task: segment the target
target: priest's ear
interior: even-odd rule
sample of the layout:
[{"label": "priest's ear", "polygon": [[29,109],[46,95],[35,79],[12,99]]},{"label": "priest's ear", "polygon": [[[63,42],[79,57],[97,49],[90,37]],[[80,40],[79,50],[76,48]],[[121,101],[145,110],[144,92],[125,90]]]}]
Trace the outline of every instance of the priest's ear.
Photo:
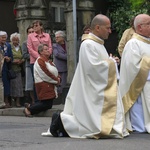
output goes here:
[{"label": "priest's ear", "polygon": [[136,32],[140,33],[144,31],[142,30],[146,27],[145,24],[138,24],[136,30],[135,28]]},{"label": "priest's ear", "polygon": [[97,31],[101,30],[102,29],[102,25],[96,25],[95,28]]}]

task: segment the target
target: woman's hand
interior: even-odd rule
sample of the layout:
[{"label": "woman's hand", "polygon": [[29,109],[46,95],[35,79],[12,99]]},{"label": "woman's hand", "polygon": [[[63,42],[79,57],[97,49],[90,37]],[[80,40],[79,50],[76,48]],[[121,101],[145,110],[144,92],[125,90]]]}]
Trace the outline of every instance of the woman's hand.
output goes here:
[{"label": "woman's hand", "polygon": [[19,65],[23,63],[25,61],[21,59],[14,59],[13,62],[14,63]]},{"label": "woman's hand", "polygon": [[10,62],[11,60],[11,58],[7,56],[6,56],[3,58],[7,61],[5,62]]}]

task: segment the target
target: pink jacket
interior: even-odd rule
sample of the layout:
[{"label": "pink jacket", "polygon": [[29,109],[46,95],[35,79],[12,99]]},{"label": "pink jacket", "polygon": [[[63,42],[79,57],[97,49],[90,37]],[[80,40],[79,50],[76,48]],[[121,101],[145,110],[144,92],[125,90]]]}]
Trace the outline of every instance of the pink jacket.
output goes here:
[{"label": "pink jacket", "polygon": [[42,33],[42,35],[39,35],[35,33],[32,33],[28,35],[27,44],[28,49],[30,56],[30,64],[34,64],[36,60],[39,56],[38,51],[38,46],[40,43],[47,44],[49,48],[50,53],[52,54],[52,45],[50,35],[47,33]]}]

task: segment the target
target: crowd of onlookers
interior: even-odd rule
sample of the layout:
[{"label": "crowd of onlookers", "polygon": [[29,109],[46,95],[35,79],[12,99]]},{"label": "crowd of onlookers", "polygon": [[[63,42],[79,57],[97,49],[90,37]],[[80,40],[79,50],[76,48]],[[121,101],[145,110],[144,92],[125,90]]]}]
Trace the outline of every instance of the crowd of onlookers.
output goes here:
[{"label": "crowd of onlookers", "polygon": [[[15,107],[20,107],[24,106],[29,109],[37,103],[42,101],[39,98],[35,84],[35,77],[34,64],[39,57],[42,55],[38,52],[38,48],[40,44],[46,44],[48,48],[49,54],[49,60],[53,61],[58,71],[59,76],[61,77],[60,80],[61,81],[59,85],[57,85],[57,93],[53,98],[61,97],[63,92],[63,88],[64,88],[67,82],[67,49],[66,45],[65,38],[66,37],[65,32],[60,30],[55,32],[55,42],[52,42],[51,38],[49,34],[44,32],[43,23],[39,20],[35,20],[26,30],[27,36],[26,40],[22,43],[20,43],[20,34],[16,32],[11,34],[9,40],[6,31],[0,31],[0,57],[1,65],[0,98],[1,98],[0,103],[0,109]],[[88,23],[83,29],[83,34],[88,34],[91,32],[91,28]],[[125,46],[125,38],[121,38],[118,48],[120,54],[121,45]],[[81,36],[78,41],[77,60],[78,61],[79,52],[79,48],[82,40]],[[15,77],[10,77],[10,72],[11,74],[15,74]],[[118,57],[114,58],[118,59],[117,63],[120,61]],[[133,19],[131,24],[133,27]],[[110,55],[112,58],[111,54]]]},{"label": "crowd of onlookers", "polygon": [[[53,98],[56,98],[62,94],[62,91],[67,81],[67,52],[65,38],[65,31],[57,31],[55,34],[55,43],[53,43],[49,34],[44,32],[43,24],[40,20],[36,20],[26,29],[27,35],[27,40],[20,44],[20,34],[16,32],[11,34],[9,40],[6,31],[0,31],[0,63],[1,67],[0,98],[0,108],[2,109],[14,107],[20,107],[24,106],[28,108],[32,106],[41,101],[41,96],[39,100],[39,96],[35,84],[35,74],[34,65],[37,59],[42,56],[38,49],[41,44],[46,44],[49,53],[49,57],[48,61],[51,61],[51,58],[53,58],[54,63],[60,77],[60,82],[57,86],[58,89],[56,95],[53,96]],[[49,75],[48,75],[48,70],[46,70],[47,77],[48,76],[50,81],[51,79]],[[27,100],[22,98],[27,96]],[[54,72],[51,69],[49,72]],[[43,69],[44,65],[40,68]],[[12,76],[15,74],[14,78]],[[41,81],[42,79],[44,77],[41,77]]]},{"label": "crowd of onlookers", "polygon": [[[35,20],[26,30],[27,36],[26,40],[22,44],[20,41],[20,34],[16,32],[11,34],[9,39],[6,31],[0,31],[0,57],[1,65],[0,98],[0,109],[15,107],[20,107],[24,106],[29,110],[32,105],[33,107],[38,102],[42,102],[38,95],[37,90],[35,86],[35,78],[34,64],[39,56],[40,58],[40,53],[38,52],[38,48],[40,44],[46,44],[48,48],[50,54],[49,59],[53,61],[58,71],[59,76],[61,77],[60,80],[61,81],[59,85],[57,85],[57,93],[53,98],[62,97],[63,89],[67,82],[67,72],[68,74],[67,65],[67,50],[65,38],[66,38],[65,32],[60,30],[55,32],[55,42],[52,42],[51,38],[49,34],[44,32],[43,23],[39,20]],[[83,29],[83,34],[89,34],[91,30],[89,23]],[[79,52],[79,48],[81,43],[81,36],[78,41],[77,60],[78,61]],[[11,76],[15,74],[15,77],[9,77],[11,72]],[[27,110],[24,112],[27,114]]]},{"label": "crowd of onlookers", "polygon": [[[35,103],[40,101],[37,95],[37,91],[35,86],[34,71],[34,64],[37,59],[40,55],[38,51],[38,46],[41,44],[47,44],[50,55],[49,60],[53,61],[56,67],[61,78],[61,83],[57,87],[57,95],[59,95],[54,98],[62,97],[63,89],[67,82],[67,72],[68,74],[67,65],[67,56],[66,37],[65,32],[60,30],[55,32],[55,42],[52,42],[51,38],[49,34],[44,32],[43,23],[39,20],[35,20],[26,30],[27,36],[26,40],[22,44],[20,41],[20,34],[16,32],[11,34],[9,39],[6,31],[0,31],[0,49],[1,73],[1,80],[0,87],[1,85],[0,96],[0,109],[15,107],[21,107],[25,106],[26,108],[30,106],[35,105]],[[83,29],[83,34],[88,34],[90,31],[90,25],[86,25]],[[81,43],[81,38],[79,38],[78,49]]]}]

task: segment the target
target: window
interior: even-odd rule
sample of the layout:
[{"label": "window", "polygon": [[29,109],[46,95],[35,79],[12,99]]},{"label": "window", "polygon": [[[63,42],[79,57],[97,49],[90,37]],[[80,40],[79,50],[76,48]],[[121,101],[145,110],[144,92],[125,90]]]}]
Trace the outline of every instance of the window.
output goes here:
[{"label": "window", "polygon": [[51,8],[52,12],[51,10],[52,16],[52,21],[55,22],[65,22],[64,12],[65,6],[65,4],[63,3],[56,3],[58,4],[54,3],[51,2]]}]

